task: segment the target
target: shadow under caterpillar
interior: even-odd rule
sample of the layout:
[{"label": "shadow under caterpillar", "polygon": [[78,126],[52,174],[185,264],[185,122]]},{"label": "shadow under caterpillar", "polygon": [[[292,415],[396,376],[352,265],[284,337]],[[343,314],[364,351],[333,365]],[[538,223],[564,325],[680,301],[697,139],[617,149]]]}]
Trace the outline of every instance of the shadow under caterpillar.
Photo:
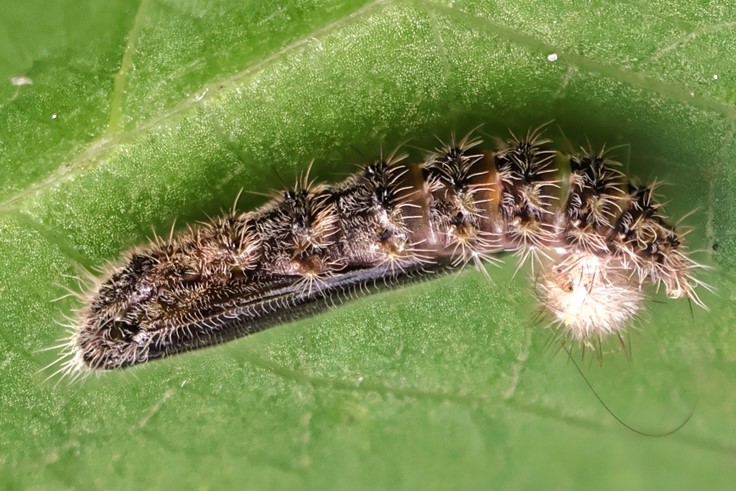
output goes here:
[{"label": "shadow under caterpillar", "polygon": [[564,155],[552,149],[537,129],[518,139],[514,136],[494,149],[480,148],[482,141],[472,132],[457,143],[454,138],[416,163],[405,163],[405,155],[392,154],[367,165],[340,183],[330,185],[310,181],[306,173],[293,188],[274,195],[270,201],[249,213],[236,211],[173,236],[128,251],[121,265],[111,266],[86,297],[63,345],[58,373],[74,376],[86,371],[117,369],[230,340],[315,311],[363,291],[474,264],[498,261],[497,253],[515,252],[521,264],[527,260],[543,268],[536,287],[542,310],[548,314],[563,343],[572,341],[596,350],[605,337],[621,335],[643,307],[645,284],[661,285],[670,298],[686,298],[705,308],[695,288],[710,288],[693,274],[703,266],[689,257],[682,241],[687,231],[678,230],[668,220],[655,195],[658,183],[642,185],[628,179],[603,151]]}]

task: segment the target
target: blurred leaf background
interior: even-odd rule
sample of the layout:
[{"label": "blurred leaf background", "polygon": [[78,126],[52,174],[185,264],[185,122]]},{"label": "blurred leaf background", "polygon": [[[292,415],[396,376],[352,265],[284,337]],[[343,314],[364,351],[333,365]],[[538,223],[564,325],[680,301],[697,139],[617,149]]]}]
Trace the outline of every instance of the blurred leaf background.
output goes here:
[{"label": "blurred leaf background", "polygon": [[[5,489],[96,488],[396,489],[581,488],[725,488],[736,479],[735,309],[736,205],[736,4],[720,1],[409,1],[59,0],[0,1],[0,292],[0,487]],[[50,302],[77,284],[70,276],[113,259],[152,233],[205,218],[230,205],[240,188],[257,191],[282,187],[314,158],[314,172],[325,180],[339,180],[367,157],[407,140],[416,147],[433,147],[435,135],[459,134],[482,122],[488,140],[552,121],[547,134],[570,151],[580,145],[622,145],[615,151],[632,176],[666,179],[669,212],[676,218],[692,211],[690,245],[712,270],[703,276],[719,293],[703,295],[711,313],[657,296],[631,340],[632,358],[614,352],[602,366],[585,362],[582,369],[616,414],[642,431],[664,432],[694,413],[685,428],[666,438],[643,437],[623,428],[603,409],[565,356],[545,349],[550,334],[534,322],[532,283],[523,273],[512,279],[514,265],[489,269],[493,283],[474,270],[356,300],[342,307],[227,344],[70,385],[43,381],[56,352],[42,352],[63,334],[57,322],[79,305],[74,299]],[[263,197],[245,193],[239,203],[244,210],[262,203]]]}]

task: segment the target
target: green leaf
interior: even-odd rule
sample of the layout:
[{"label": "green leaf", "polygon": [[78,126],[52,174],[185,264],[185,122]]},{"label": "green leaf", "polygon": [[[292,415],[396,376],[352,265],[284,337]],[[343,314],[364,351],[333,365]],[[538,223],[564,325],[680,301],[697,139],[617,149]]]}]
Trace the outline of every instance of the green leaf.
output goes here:
[{"label": "green leaf", "polygon": [[[66,1],[6,3],[0,23],[0,378],[0,488],[214,488],[408,489],[569,488],[724,488],[734,480],[736,385],[735,329],[736,213],[736,57],[733,4],[686,0],[649,2],[329,1]],[[49,348],[63,333],[57,322],[80,304],[72,298],[51,302],[72,287],[80,269],[103,265],[156,231],[163,234],[176,218],[178,228],[230,206],[239,189],[262,191],[291,180],[314,158],[314,174],[334,182],[364,160],[353,148],[371,157],[408,139],[418,147],[433,146],[433,134],[461,133],[482,122],[487,135],[505,136],[509,128],[519,132],[552,120],[547,134],[565,146],[614,144],[632,176],[667,179],[668,212],[696,226],[688,241],[712,270],[702,276],[718,290],[703,296],[710,313],[658,297],[631,338],[632,360],[621,352],[608,355],[602,367],[586,361],[582,370],[615,414],[642,431],[664,432],[694,413],[685,428],[666,438],[645,438],[620,426],[596,399],[565,355],[546,350],[550,333],[534,321],[533,281],[523,272],[513,279],[514,263],[489,270],[493,283],[474,270],[356,300],[340,308],[224,345],[72,384],[47,382],[41,369],[58,355]],[[261,196],[245,193],[238,204],[244,210],[264,202]]]}]

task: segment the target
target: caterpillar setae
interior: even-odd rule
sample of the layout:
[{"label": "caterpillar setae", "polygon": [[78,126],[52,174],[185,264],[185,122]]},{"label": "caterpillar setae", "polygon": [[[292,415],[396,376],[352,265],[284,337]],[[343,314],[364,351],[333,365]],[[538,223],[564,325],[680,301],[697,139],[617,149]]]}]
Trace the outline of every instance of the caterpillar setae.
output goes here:
[{"label": "caterpillar setae", "polygon": [[535,283],[537,297],[561,340],[594,349],[608,336],[620,336],[643,308],[647,283],[663,288],[669,298],[686,298],[705,308],[695,288],[708,286],[694,276],[703,266],[689,257],[683,239],[687,232],[670,224],[656,195],[659,182],[643,185],[626,177],[618,164],[603,151],[567,155],[553,150],[537,129],[520,138],[513,135],[494,149],[483,148],[476,131],[427,153],[422,162],[410,163],[397,152],[367,164],[341,182],[331,185],[311,181],[306,172],[292,188],[275,194],[266,204],[250,212],[232,211],[219,218],[134,249],[96,281],[70,327],[70,337],[62,344],[61,374],[121,368],[230,340],[318,310],[359,292],[473,264],[499,261],[498,253],[512,252],[542,269]]}]

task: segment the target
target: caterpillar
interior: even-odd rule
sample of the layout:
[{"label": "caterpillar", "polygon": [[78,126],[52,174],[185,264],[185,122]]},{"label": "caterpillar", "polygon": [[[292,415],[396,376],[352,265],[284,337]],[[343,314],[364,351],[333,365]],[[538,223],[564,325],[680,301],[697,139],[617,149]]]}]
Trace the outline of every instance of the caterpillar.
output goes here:
[{"label": "caterpillar", "polygon": [[671,299],[685,298],[705,308],[695,289],[709,286],[697,278],[695,272],[705,266],[690,258],[683,240],[687,232],[670,223],[657,196],[660,181],[644,185],[627,177],[605,151],[582,151],[571,156],[554,150],[541,129],[498,141],[496,148],[485,148],[476,128],[458,142],[454,136],[413,164],[397,151],[369,163],[343,181],[330,185],[310,180],[308,170],[290,189],[272,194],[270,201],[250,212],[232,211],[218,218],[127,252],[120,264],[108,268],[82,300],[84,304],[69,326],[70,335],[62,344],[59,372],[66,374],[122,368],[231,340],[316,311],[352,297],[355,293],[465,267],[469,262],[483,269],[486,263],[499,261],[500,253],[516,254],[520,266],[526,262],[541,268],[535,287],[540,306],[560,341],[598,350],[602,340],[612,336],[619,338],[644,307],[647,284],[662,288]]}]

